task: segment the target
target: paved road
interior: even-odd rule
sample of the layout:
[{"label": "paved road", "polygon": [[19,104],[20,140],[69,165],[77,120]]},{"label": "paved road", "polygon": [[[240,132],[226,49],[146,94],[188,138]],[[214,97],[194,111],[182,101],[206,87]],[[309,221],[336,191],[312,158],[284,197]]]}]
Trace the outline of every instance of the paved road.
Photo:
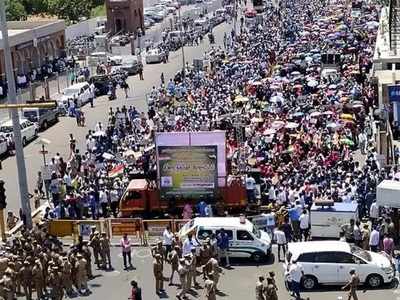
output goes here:
[{"label": "paved road", "polygon": [[[130,97],[126,100],[121,90],[117,92],[118,99],[110,102],[104,97],[98,98],[95,102],[95,108],[86,107],[82,110],[86,113],[87,127],[77,127],[74,119],[68,118],[60,118],[60,122],[39,135],[53,142],[48,148],[50,157],[54,156],[57,152],[66,159],[69,155],[68,150],[68,137],[70,133],[73,133],[77,140],[82,152],[85,142],[84,138],[88,130],[94,128],[97,121],[106,122],[106,114],[110,107],[115,107],[124,105],[129,106],[134,105],[139,111],[146,111],[146,104],[145,95],[150,92],[151,88],[160,83],[160,75],[163,71],[166,81],[173,77],[182,67],[181,49],[176,52],[170,53],[169,64],[159,64],[145,65],[144,70],[144,81],[140,81],[137,76],[128,78],[128,83],[131,88],[130,93]],[[18,212],[20,205],[16,165],[15,157],[9,157],[3,161],[3,168],[0,172],[0,178],[6,182],[5,186],[6,190],[8,206],[7,209]],[[42,167],[42,157],[38,154],[39,146],[32,142],[24,149],[28,178],[29,190],[33,191],[35,184],[37,171]],[[186,61],[192,62],[194,58],[198,58],[202,56],[206,50],[210,48],[207,38],[203,43],[197,47],[185,47],[185,51]],[[224,32],[231,29],[231,25],[223,24],[214,29],[217,43],[222,44],[223,36]]]},{"label": "paved road", "polygon": [[[134,248],[133,264],[136,269],[129,271],[124,271],[122,267],[122,260],[119,248],[112,248],[112,262],[115,270],[106,272],[93,269],[96,278],[90,281],[89,286],[92,292],[90,296],[82,298],[87,300],[112,299],[119,300],[128,298],[130,289],[129,282],[133,279],[137,280],[142,288],[144,300],[155,300],[160,298],[155,293],[155,284],[152,271],[152,260],[149,248]],[[255,299],[254,289],[256,280],[259,275],[265,275],[271,271],[275,271],[277,282],[279,299],[292,299],[285,289],[283,281],[282,266],[273,260],[261,265],[256,265],[246,259],[234,260],[232,264],[232,269],[224,271],[218,286],[221,292],[217,299],[238,300],[251,299]],[[400,290],[394,287],[386,287],[376,290],[359,291],[359,300],[375,300],[379,299],[396,300],[400,300]],[[302,294],[302,299],[319,300],[337,300],[340,295],[346,300],[346,293],[341,291],[339,287],[323,288],[318,291]],[[166,294],[162,299],[176,299],[177,286],[168,286],[167,280],[164,286],[166,290]],[[205,299],[203,289],[200,288],[189,295],[189,299]],[[170,276],[170,269],[169,265],[165,265],[164,270],[164,277]],[[199,277],[200,287],[204,286],[203,280]],[[176,274],[174,283],[178,283],[178,277]]]}]

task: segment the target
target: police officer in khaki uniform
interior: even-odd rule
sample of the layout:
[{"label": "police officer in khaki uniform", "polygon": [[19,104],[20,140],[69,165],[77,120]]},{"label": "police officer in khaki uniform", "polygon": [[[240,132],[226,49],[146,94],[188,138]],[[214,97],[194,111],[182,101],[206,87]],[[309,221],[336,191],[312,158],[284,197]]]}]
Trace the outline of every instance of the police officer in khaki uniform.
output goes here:
[{"label": "police officer in khaki uniform", "polygon": [[213,257],[211,257],[205,266],[203,270],[206,272],[206,276],[208,274],[213,274],[213,280],[215,284],[215,288],[218,292],[218,284],[220,276],[220,273],[222,273],[222,269],[219,267],[218,260]]},{"label": "police officer in khaki uniform", "polygon": [[70,296],[73,294],[73,290],[72,271],[72,266],[67,256],[64,256],[63,258],[62,271],[61,270],[62,276],[63,288],[64,288],[67,295]]},{"label": "police officer in khaki uniform", "polygon": [[350,279],[346,285],[342,287],[342,290],[347,290],[345,289],[350,288],[348,295],[348,300],[351,300],[353,297],[353,300],[358,300],[358,297],[356,292],[357,290],[358,285],[360,284],[360,280],[358,275],[356,273],[355,269],[351,269],[349,272],[351,277],[350,278]]},{"label": "police officer in khaki uniform", "polygon": [[170,286],[173,285],[173,277],[175,272],[179,273],[178,272],[179,262],[179,250],[180,252],[179,246],[175,246],[173,250],[168,254],[168,262],[170,263],[171,267],[171,274],[169,284]]},{"label": "police officer in khaki uniform", "polygon": [[64,295],[62,277],[60,270],[60,269],[57,265],[53,264],[49,272],[49,274],[48,283],[51,290],[51,298],[55,300],[60,300],[62,299]]},{"label": "police officer in khaki uniform", "polygon": [[191,250],[189,262],[190,263],[189,267],[188,280],[188,288],[190,289],[192,285],[192,281],[194,286],[195,287],[199,286],[199,285],[196,279],[197,275],[197,261],[196,250],[195,248],[191,249]]},{"label": "police officer in khaki uniform", "polygon": [[109,265],[109,269],[112,269],[111,261],[110,248],[110,241],[107,236],[105,232],[102,232],[101,237],[99,241],[100,247],[100,251],[102,262],[102,267],[106,269],[107,268],[107,264]]},{"label": "police officer in khaki uniform", "polygon": [[216,287],[214,282],[213,273],[209,273],[207,276],[207,279],[206,279],[204,284],[205,296],[207,300],[216,300]]},{"label": "police officer in khaki uniform", "polygon": [[87,265],[88,263],[81,253],[78,253],[76,256],[77,260],[75,264],[76,272],[76,279],[77,283],[78,291],[83,294],[86,294],[88,290],[87,283],[88,279],[87,270]]},{"label": "police officer in khaki uniform", "polygon": [[14,279],[12,278],[13,274],[13,272],[11,268],[7,268],[4,275],[2,279],[3,283],[3,287],[5,296],[5,300],[14,300],[15,298],[15,288]]},{"label": "police officer in khaki uniform", "polygon": [[44,294],[45,285],[45,281],[43,273],[43,269],[41,263],[42,262],[38,259],[37,259],[32,269],[32,274],[33,284],[35,288],[38,300],[43,298]]},{"label": "police officer in khaki uniform", "polygon": [[186,263],[186,262],[185,258],[181,258],[179,261],[178,273],[179,275],[181,287],[181,291],[177,294],[177,298],[179,299],[186,298],[187,288],[187,279],[188,271],[188,266]]},{"label": "police officer in khaki uniform", "polygon": [[32,298],[32,269],[28,260],[24,260],[23,266],[19,271],[19,275],[26,299],[31,300]]},{"label": "police officer in khaki uniform", "polygon": [[92,268],[91,259],[91,253],[89,247],[86,245],[85,244],[82,248],[82,254],[85,259],[87,263],[86,265],[87,271],[87,276],[89,279],[93,278]]},{"label": "police officer in khaki uniform", "polygon": [[154,258],[156,256],[154,255],[160,254],[162,258],[161,261],[163,263],[164,263],[164,259],[166,252],[166,251],[163,246],[161,240],[158,240],[156,246],[152,247],[152,254]]},{"label": "police officer in khaki uniform", "polygon": [[[101,250],[100,243],[100,238],[99,233],[100,232],[96,231],[94,233],[90,235],[89,246],[92,247],[93,251],[94,259],[95,259],[95,263],[99,269],[101,267],[99,258]],[[104,265],[104,262],[101,263]]]},{"label": "police officer in khaki uniform", "polygon": [[255,293],[256,291],[256,300],[265,300],[264,293],[264,280],[265,280],[263,276],[260,276],[256,284]]},{"label": "police officer in khaki uniform", "polygon": [[156,293],[157,294],[164,292],[163,285],[163,267],[162,258],[161,254],[155,254],[154,257],[155,258],[153,262],[153,271],[155,279]]}]

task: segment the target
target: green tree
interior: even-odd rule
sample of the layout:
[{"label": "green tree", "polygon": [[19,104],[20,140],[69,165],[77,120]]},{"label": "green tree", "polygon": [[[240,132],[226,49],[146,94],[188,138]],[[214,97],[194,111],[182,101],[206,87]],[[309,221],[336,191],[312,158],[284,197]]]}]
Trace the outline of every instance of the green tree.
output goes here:
[{"label": "green tree", "polygon": [[70,22],[76,22],[80,20],[80,18],[84,17],[89,18],[92,7],[92,1],[88,0],[49,0],[49,11],[50,13],[66,20]]},{"label": "green tree", "polygon": [[27,19],[27,13],[25,9],[23,4],[17,0],[7,0],[6,3],[6,17],[8,21],[23,20]]},{"label": "green tree", "polygon": [[[21,0],[22,5],[23,4],[28,15],[32,15],[37,14],[44,13],[48,12],[48,1],[46,0]],[[12,0],[14,1],[16,0]]]}]

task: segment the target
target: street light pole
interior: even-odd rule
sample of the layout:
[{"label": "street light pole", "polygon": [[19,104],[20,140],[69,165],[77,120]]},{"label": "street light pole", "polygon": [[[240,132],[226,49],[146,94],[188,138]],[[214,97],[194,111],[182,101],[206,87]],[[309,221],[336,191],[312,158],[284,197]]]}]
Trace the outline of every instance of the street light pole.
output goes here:
[{"label": "street light pole", "polygon": [[[31,210],[28,191],[27,179],[25,161],[22,142],[20,124],[19,120],[18,109],[14,108],[15,109],[10,109],[12,117],[14,139],[18,174],[21,207],[26,219],[26,225],[30,230],[32,227],[32,221]],[[5,0],[0,0],[0,23],[2,36],[6,75],[8,86],[8,102],[12,104],[16,104],[16,91],[15,80],[13,70],[11,52],[9,43],[5,7]]]},{"label": "street light pole", "polygon": [[183,77],[185,77],[185,70],[186,64],[185,59],[184,44],[183,31],[184,29],[182,24],[181,11],[181,5],[179,5],[178,14],[180,24],[181,38],[182,48],[181,46],[182,52],[182,62],[183,68],[182,66]]}]

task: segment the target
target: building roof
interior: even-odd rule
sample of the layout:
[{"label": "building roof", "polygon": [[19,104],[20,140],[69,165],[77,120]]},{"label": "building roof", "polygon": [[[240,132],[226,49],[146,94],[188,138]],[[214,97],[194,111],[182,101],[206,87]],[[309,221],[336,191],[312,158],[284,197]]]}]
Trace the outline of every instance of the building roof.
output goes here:
[{"label": "building roof", "polygon": [[[11,47],[34,41],[34,40],[39,41],[46,38],[50,35],[65,30],[65,24],[64,20],[45,20],[41,21],[15,21],[7,22],[9,39],[10,45]],[[2,35],[0,31],[0,49],[4,48],[3,47]]]}]

